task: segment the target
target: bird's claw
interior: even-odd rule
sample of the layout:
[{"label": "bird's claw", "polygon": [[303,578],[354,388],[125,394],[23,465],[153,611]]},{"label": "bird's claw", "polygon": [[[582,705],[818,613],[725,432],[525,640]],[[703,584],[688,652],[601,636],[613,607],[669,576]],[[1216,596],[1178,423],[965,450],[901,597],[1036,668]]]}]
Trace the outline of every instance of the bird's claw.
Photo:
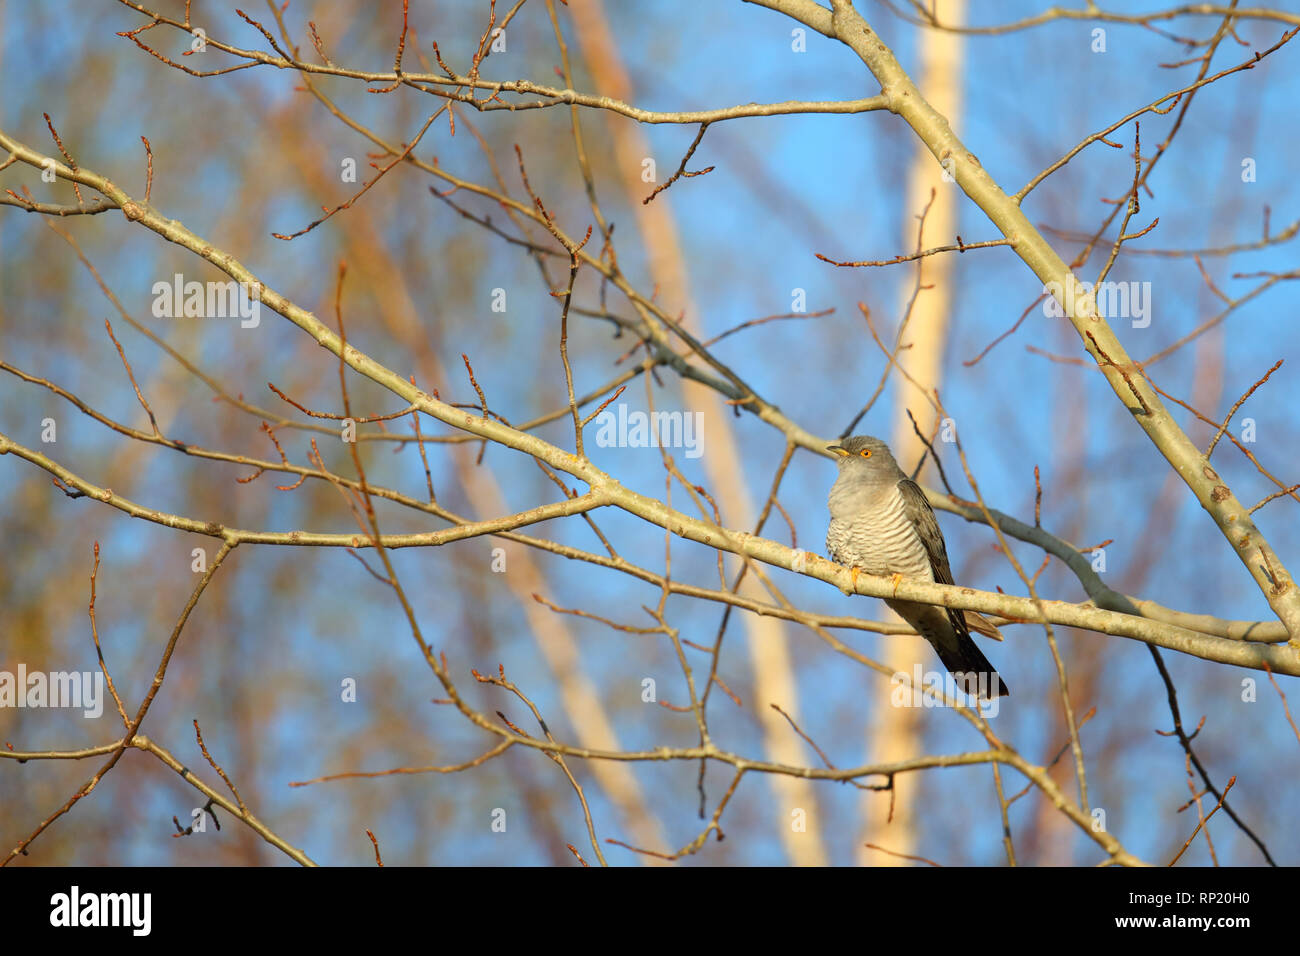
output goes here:
[{"label": "bird's claw", "polygon": [[893,588],[894,593],[896,597],[898,584],[904,579],[904,574],[895,572],[897,573],[892,574]]},{"label": "bird's claw", "polygon": [[854,565],[851,570],[850,593],[856,593],[856,583],[858,578],[862,572],[860,568]]}]

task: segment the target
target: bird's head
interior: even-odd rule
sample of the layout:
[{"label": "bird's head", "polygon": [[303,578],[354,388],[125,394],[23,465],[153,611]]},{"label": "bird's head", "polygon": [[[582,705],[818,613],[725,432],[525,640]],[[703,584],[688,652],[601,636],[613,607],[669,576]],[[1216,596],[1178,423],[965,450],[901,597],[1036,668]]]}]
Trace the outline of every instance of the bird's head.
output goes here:
[{"label": "bird's head", "polygon": [[842,440],[839,444],[827,446],[827,450],[837,455],[837,464],[841,472],[850,472],[865,478],[875,477],[880,478],[895,477],[899,471],[898,466],[888,446],[881,440],[872,436],[856,435]]}]

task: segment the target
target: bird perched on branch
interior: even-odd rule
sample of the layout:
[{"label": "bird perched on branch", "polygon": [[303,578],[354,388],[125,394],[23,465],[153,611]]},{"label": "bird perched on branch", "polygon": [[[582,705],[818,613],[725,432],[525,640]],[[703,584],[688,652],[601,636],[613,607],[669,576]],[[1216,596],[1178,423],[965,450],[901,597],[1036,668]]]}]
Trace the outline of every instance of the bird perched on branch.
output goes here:
[{"label": "bird perched on branch", "polygon": [[[838,456],[839,475],[829,494],[830,521],[826,547],[833,560],[853,569],[855,581],[859,571],[881,576],[946,584],[954,583],[943,537],[933,511],[920,487],[904,474],[885,443],[872,436],[853,436],[827,448]],[[990,698],[1010,694],[1003,680],[971,638],[972,630],[1001,641],[1002,636],[994,625],[977,613],[888,598],[885,602],[934,647],[941,661],[966,692]]]}]

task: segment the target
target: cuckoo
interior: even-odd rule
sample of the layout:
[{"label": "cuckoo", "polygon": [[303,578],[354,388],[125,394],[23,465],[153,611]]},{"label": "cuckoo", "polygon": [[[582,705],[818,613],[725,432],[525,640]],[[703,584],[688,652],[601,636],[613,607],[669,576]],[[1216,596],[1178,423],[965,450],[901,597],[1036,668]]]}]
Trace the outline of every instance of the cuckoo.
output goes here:
[{"label": "cuckoo", "polygon": [[[838,457],[838,477],[829,493],[830,520],[826,544],[831,559],[853,569],[854,579],[861,572],[882,576],[947,584],[954,583],[945,543],[933,511],[920,487],[903,473],[886,444],[872,436],[853,436],[827,448]],[[965,692],[990,698],[1010,694],[1001,677],[973,641],[971,630],[1001,641],[999,630],[978,613],[889,598],[885,602],[934,647],[941,661]]]}]

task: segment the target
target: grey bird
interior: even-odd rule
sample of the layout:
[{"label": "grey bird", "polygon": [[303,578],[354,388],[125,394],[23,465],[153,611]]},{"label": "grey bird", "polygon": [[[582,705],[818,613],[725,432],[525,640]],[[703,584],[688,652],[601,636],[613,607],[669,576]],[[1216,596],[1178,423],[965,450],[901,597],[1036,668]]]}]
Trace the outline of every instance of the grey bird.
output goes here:
[{"label": "grey bird", "polygon": [[[839,474],[829,494],[830,521],[826,544],[831,559],[860,573],[947,584],[954,583],[945,543],[933,511],[920,487],[904,474],[886,444],[873,436],[851,436],[827,449],[837,455]],[[1003,680],[971,638],[971,629],[1001,641],[1001,634],[991,623],[977,613],[888,598],[885,602],[933,646],[944,666],[968,693],[991,697],[1010,694]]]}]

